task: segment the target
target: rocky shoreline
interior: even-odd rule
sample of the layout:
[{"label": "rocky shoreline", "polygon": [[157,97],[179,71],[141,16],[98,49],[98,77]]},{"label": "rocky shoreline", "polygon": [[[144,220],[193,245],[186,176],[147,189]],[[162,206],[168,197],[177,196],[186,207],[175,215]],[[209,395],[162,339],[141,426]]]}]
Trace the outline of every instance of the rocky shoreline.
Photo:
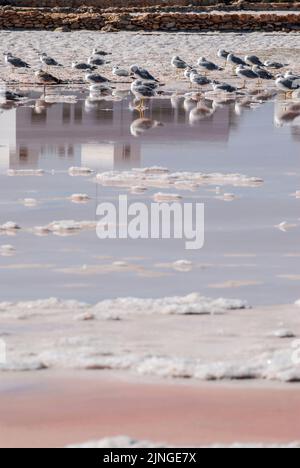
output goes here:
[{"label": "rocky shoreline", "polygon": [[300,11],[291,13],[281,12],[244,12],[240,11],[232,12],[197,12],[193,13],[179,12],[144,12],[139,13],[133,12],[121,12],[115,13],[92,8],[72,9],[23,8],[11,7],[0,7],[0,29],[15,29],[58,30],[67,31],[84,29],[89,30],[97,30],[114,32],[121,31],[194,31],[276,31],[291,32],[300,31]]}]

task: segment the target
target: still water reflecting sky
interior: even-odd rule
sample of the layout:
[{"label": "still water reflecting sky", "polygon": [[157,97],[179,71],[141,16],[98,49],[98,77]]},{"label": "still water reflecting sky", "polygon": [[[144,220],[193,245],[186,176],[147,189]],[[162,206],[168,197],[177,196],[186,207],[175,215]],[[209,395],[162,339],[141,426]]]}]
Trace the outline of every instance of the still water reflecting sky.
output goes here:
[{"label": "still water reflecting sky", "polygon": [[[296,126],[279,128],[274,125],[274,115],[279,104],[271,102],[237,115],[234,104],[225,105],[217,109],[211,117],[191,126],[182,100],[158,99],[150,103],[145,115],[165,124],[135,137],[131,124],[139,115],[130,109],[128,99],[90,102],[82,97],[75,103],[48,104],[38,100],[33,105],[0,111],[0,225],[10,220],[25,228],[12,237],[0,235],[0,244],[12,244],[17,251],[11,256],[0,256],[0,299],[5,300],[46,298],[50,296],[78,299],[93,303],[103,298],[125,296],[157,297],[198,291],[213,297],[223,296],[247,299],[252,304],[292,302],[300,297],[299,200],[291,195],[299,188],[300,129]],[[194,192],[181,192],[185,201],[204,201],[206,214],[206,241],[201,251],[185,251],[183,241],[119,241],[99,241],[94,232],[83,232],[74,236],[36,236],[27,229],[60,219],[94,220],[97,203],[114,199],[127,190],[98,186],[88,177],[70,177],[67,172],[70,166],[87,166],[96,171],[121,170],[156,165],[167,167],[172,171],[235,172],[264,178],[264,185],[256,188],[225,187],[224,191],[236,194],[236,198],[229,203],[215,196],[215,187],[200,187]],[[7,177],[7,169],[44,169],[47,173],[41,177]],[[68,198],[75,193],[87,193],[92,199],[86,204],[72,204]],[[149,190],[141,195],[129,195],[130,200],[150,203],[152,195],[159,190]],[[171,264],[182,259],[193,261],[190,271],[179,271]],[[274,227],[283,221],[297,225],[284,233]],[[35,197],[37,206],[25,207],[21,200]],[[113,263],[125,260],[127,267]]]}]

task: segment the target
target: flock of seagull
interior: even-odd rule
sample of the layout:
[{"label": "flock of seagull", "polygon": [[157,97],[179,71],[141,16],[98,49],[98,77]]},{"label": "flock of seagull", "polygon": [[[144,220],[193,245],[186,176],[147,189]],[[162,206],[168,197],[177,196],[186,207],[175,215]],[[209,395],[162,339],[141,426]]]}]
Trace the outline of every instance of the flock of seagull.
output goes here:
[{"label": "flock of seagull", "polygon": [[[256,80],[259,85],[265,80],[269,81],[273,80],[277,88],[287,95],[300,88],[300,76],[289,71],[277,75],[278,70],[284,69],[288,64],[278,62],[270,60],[263,62],[257,55],[248,55],[243,58],[221,48],[217,53],[218,58],[224,62],[223,66],[208,60],[204,57],[200,57],[196,67],[188,63],[178,56],[174,56],[171,61],[171,66],[178,73],[183,72],[183,78],[188,80],[190,87],[196,87],[200,93],[201,87],[210,87],[214,91],[219,91],[226,94],[239,93],[246,88],[246,84],[252,80]],[[112,67],[112,75],[116,77],[126,77],[133,80],[130,87],[132,93],[136,99],[140,101],[140,109],[142,109],[144,100],[163,94],[160,87],[164,85],[146,69],[137,65],[132,65],[129,69],[116,66]],[[84,72],[84,80],[89,86],[91,93],[109,94],[113,88],[114,81],[99,73],[99,68],[109,63],[107,57],[110,53],[100,49],[94,48],[87,61],[77,62],[72,63],[72,69]],[[41,64],[39,69],[34,73],[38,83],[44,86],[66,84],[62,79],[54,75],[50,69],[64,66],[46,53],[42,53],[39,58]],[[215,79],[216,74],[224,70],[227,66],[231,66],[233,75],[243,81],[243,86],[237,86]],[[15,69],[28,69],[32,67],[25,61],[9,52],[4,54],[5,64]],[[19,99],[21,95],[6,91],[6,99],[14,101]],[[213,72],[214,78],[210,77]]]}]

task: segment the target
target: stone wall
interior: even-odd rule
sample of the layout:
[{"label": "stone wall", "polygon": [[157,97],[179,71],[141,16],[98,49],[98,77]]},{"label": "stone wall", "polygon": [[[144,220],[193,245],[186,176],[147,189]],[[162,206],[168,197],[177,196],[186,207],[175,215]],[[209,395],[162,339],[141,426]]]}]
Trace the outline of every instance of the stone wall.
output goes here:
[{"label": "stone wall", "polygon": [[294,3],[298,3],[293,0],[252,0],[251,2],[242,0],[0,0],[0,5],[9,5],[21,7],[57,7],[74,8],[84,6],[91,6],[99,8],[124,8],[133,7],[140,8],[154,6],[160,7],[173,6],[202,6],[231,5],[241,7],[243,7],[243,3],[248,5],[243,8],[249,8],[249,3],[256,4],[258,7],[261,3],[268,4],[274,8],[273,4],[278,5],[280,8],[282,3],[287,4],[286,8],[293,8]]},{"label": "stone wall", "polygon": [[26,29],[52,29],[63,28],[64,30],[89,29],[93,30],[114,31],[122,30],[135,31],[143,30],[148,31],[204,31],[208,30],[229,31],[247,31],[251,30],[276,31],[300,31],[300,13],[287,13],[283,12],[279,14],[267,13],[230,12],[226,13],[197,13],[193,14],[177,13],[143,13],[139,14],[119,13],[104,13],[100,11],[87,10],[81,11],[76,10],[69,12],[56,11],[44,9],[23,9],[10,7],[0,8],[0,28],[5,29],[13,28]]}]

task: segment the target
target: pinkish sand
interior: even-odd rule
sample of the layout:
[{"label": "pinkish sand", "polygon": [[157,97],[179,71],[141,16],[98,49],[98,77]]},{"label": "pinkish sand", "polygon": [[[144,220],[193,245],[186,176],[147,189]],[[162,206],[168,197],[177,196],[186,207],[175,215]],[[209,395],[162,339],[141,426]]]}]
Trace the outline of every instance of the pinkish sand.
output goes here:
[{"label": "pinkish sand", "polygon": [[46,372],[41,373],[19,374],[6,374],[1,376],[0,389],[0,447],[62,447],[71,443],[78,443],[110,436],[129,435],[138,439],[145,439],[180,446],[195,446],[219,443],[230,444],[235,442],[246,443],[252,442],[277,443],[286,443],[299,439],[300,431],[300,397],[299,386],[268,385],[235,383],[236,384],[184,383],[177,384],[123,379],[122,374],[117,378],[102,372],[100,374],[75,372],[68,377]]}]

